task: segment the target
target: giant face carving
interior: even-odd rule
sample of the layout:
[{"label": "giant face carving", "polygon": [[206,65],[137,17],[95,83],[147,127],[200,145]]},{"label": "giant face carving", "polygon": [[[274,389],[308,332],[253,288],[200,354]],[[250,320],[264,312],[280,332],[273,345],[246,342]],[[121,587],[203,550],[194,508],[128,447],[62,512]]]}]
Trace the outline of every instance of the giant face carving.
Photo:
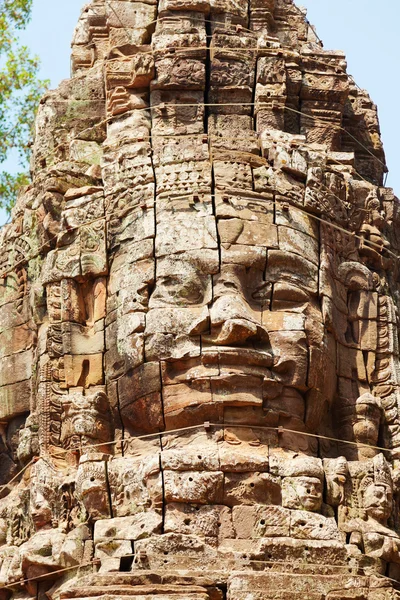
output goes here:
[{"label": "giant face carving", "polygon": [[[353,414],[358,395],[368,389],[366,367],[359,360],[361,351],[367,348],[362,337],[377,298],[371,271],[358,261],[354,240],[319,222],[312,214],[266,195],[236,191],[215,194],[215,202],[205,194],[162,197],[155,202],[155,241],[124,276],[120,268],[120,257],[111,268],[111,282],[118,304],[116,326],[121,343],[113,364],[120,365],[122,356],[128,374],[123,374],[119,383],[119,396],[123,415],[134,431],[190,426],[205,421],[282,426],[291,430],[317,432],[324,414],[329,413],[334,397],[344,397],[344,410]],[[138,244],[126,241],[122,257],[133,253]],[[136,328],[128,339],[125,334],[127,318]],[[149,417],[144,422],[139,413],[145,405]],[[126,299],[135,295],[134,302],[127,307]],[[139,223],[145,219],[146,211],[138,217]],[[299,436],[289,445],[302,443]],[[303,448],[314,446],[310,438]]]},{"label": "giant face carving", "polygon": [[[228,579],[217,590],[209,573],[195,593],[199,596],[237,598],[267,592],[266,600],[277,600],[268,568],[256,573],[252,561],[268,560],[280,590],[301,594],[288,573],[317,576],[319,564],[326,577],[320,598],[347,596],[338,591],[338,570],[344,590],[355,585],[349,578],[364,573],[365,547],[359,534],[361,516],[367,528],[395,528],[397,492],[370,473],[383,447],[394,472],[400,455],[400,377],[396,303],[400,293],[396,255],[400,255],[398,200],[382,185],[384,165],[375,107],[347,76],[344,54],[324,51],[293,0],[244,1],[228,0],[166,0],[143,2],[97,0],[84,8],[73,46],[73,78],[45,98],[39,108],[33,166],[34,182],[16,204],[13,223],[0,232],[1,264],[6,274],[0,282],[0,420],[5,422],[6,483],[16,474],[18,457],[27,465],[38,453],[61,478],[54,501],[70,543],[82,535],[106,579],[107,570],[169,569],[175,587],[175,570],[215,567],[219,574],[240,571],[240,590]],[[32,497],[31,516],[38,530],[56,527],[44,483]],[[23,515],[18,514],[10,526],[14,540],[24,539]],[[152,591],[142,588],[147,597],[170,593],[154,582]],[[82,515],[95,527],[80,527]],[[356,585],[363,589],[370,585],[365,578]],[[185,588],[176,598],[194,595]]]},{"label": "giant face carving", "polygon": [[[242,420],[246,423],[246,412],[256,414],[267,424],[284,424],[295,429],[304,429],[305,415],[304,395],[310,387],[307,380],[309,363],[308,346],[323,339],[322,318],[317,301],[318,266],[298,254],[285,252],[275,243],[275,249],[269,249],[259,234],[258,246],[223,242],[218,239],[215,218],[205,212],[212,209],[211,204],[191,207],[191,200],[185,200],[187,211],[180,207],[163,216],[155,237],[156,257],[155,285],[148,301],[148,311],[145,315],[143,362],[152,363],[160,361],[165,420],[168,428],[194,424],[208,419],[215,422],[229,421],[233,409],[243,413]],[[273,222],[273,203],[266,201],[252,200],[244,196],[222,206],[234,209],[235,218],[220,221],[220,228],[227,228],[232,220],[237,229],[247,228],[247,236],[255,235],[260,224],[276,235],[278,228]],[[190,250],[166,254],[166,250],[158,257],[157,248],[163,248],[185,231],[186,221],[191,219],[198,236],[209,237],[209,249],[196,248],[197,238],[189,235],[186,245]],[[318,232],[310,219],[298,211],[292,214],[292,221],[298,216],[297,229],[307,227],[314,237],[308,236],[314,261],[318,261]],[[124,414],[128,415],[132,406],[122,392]],[[153,373],[149,368],[143,375],[153,379]],[[294,237],[302,235],[295,229],[291,229]],[[154,386],[154,381],[143,388]]]},{"label": "giant face carving", "polygon": [[[217,199],[216,210],[217,220],[211,214],[212,204],[204,202],[192,203],[191,198],[181,200],[175,209],[160,214],[160,227],[155,234],[156,268],[155,286],[150,298],[145,330],[145,357],[162,360],[162,370],[166,376],[164,382],[164,412],[167,423],[174,428],[182,419],[186,425],[208,419],[219,422],[228,421],[233,408],[246,423],[246,411],[264,416],[264,423],[285,424],[294,429],[303,429],[305,420],[305,394],[309,388],[307,377],[309,365],[308,346],[313,344],[312,336],[323,338],[321,311],[317,302],[318,256],[318,229],[309,217],[293,209],[289,217],[278,205],[274,222],[274,205],[272,201],[244,195],[226,196],[220,195]],[[188,221],[196,235],[188,235],[184,249],[174,254],[170,245],[171,239],[179,239]],[[304,239],[307,243],[307,259],[302,256],[298,247]],[[208,241],[208,249],[198,249],[199,239]],[[283,225],[290,220],[291,228]],[[279,245],[278,230],[282,239]]]}]

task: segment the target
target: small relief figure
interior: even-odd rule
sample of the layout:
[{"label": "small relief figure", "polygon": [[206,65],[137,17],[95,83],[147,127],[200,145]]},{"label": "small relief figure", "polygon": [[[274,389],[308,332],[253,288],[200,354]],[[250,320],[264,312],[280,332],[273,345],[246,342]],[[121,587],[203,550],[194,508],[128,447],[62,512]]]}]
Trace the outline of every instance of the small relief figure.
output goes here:
[{"label": "small relief figure", "polygon": [[355,413],[355,421],[353,425],[354,438],[358,445],[357,448],[358,460],[362,461],[370,459],[377,455],[379,451],[376,447],[378,444],[379,432],[382,419],[382,407],[381,400],[368,393],[359,397],[356,402]]},{"label": "small relief figure", "polygon": [[336,459],[323,459],[323,463],[326,481],[326,501],[329,506],[333,507],[337,507],[344,502],[345,492],[345,484],[349,476],[348,465],[345,457],[342,456]]},{"label": "small relief figure", "polygon": [[345,522],[338,524],[340,528],[350,534],[350,543],[356,545],[368,556],[384,560],[385,562],[400,564],[400,538],[397,533],[388,526],[388,520],[392,513],[393,505],[393,483],[390,469],[383,454],[379,454],[367,463],[363,463],[365,468],[360,471],[360,463],[349,463],[350,472],[352,476],[352,496],[346,502],[348,506],[341,515],[347,517]]},{"label": "small relief figure", "polygon": [[354,444],[345,443],[340,445],[340,450],[345,455],[348,460],[366,461],[371,459],[379,453],[378,444],[380,429],[382,422],[383,412],[381,400],[369,393],[365,393],[357,399],[355,405],[342,409],[340,433],[343,439],[353,441]]},{"label": "small relief figure", "polygon": [[383,250],[390,245],[388,241],[384,239],[382,232],[385,222],[384,214],[380,209],[380,203],[375,188],[369,194],[366,200],[366,218],[359,231],[359,234],[361,238],[359,250],[361,256],[364,262],[376,268],[388,268],[387,264],[383,265],[384,260],[382,257]]},{"label": "small relief figure", "polygon": [[106,461],[109,456],[99,453],[94,453],[90,455],[84,455],[81,457],[76,479],[76,494],[78,499],[83,505],[89,516],[90,521],[105,518],[110,518],[112,515],[109,497],[109,490],[107,472],[106,470],[107,466]]},{"label": "small relief figure", "polygon": [[0,585],[6,585],[9,580],[9,573],[10,567],[15,557],[19,558],[19,547],[28,539],[31,532],[31,526],[28,517],[29,495],[26,490],[22,490],[14,489],[11,493],[0,501]]},{"label": "small relief figure", "polygon": [[[324,478],[324,470],[322,460],[311,457],[298,456],[290,460],[286,460],[279,469],[282,476],[282,504],[284,508],[290,509],[289,513],[291,537],[302,539],[336,540],[341,541],[343,535],[338,529],[333,508],[323,502]],[[338,487],[334,491],[338,501],[340,501],[340,487],[345,475],[345,465],[342,461],[332,462],[330,466],[331,483],[334,478]]]},{"label": "small relief figure", "polygon": [[323,491],[324,473],[321,460],[309,457],[301,457],[293,460],[285,464],[283,472],[284,476],[282,482],[282,505],[287,508],[314,512],[318,512],[322,509]]},{"label": "small relief figure", "polygon": [[85,535],[80,526],[68,535],[59,527],[62,510],[61,501],[62,493],[60,476],[48,462],[41,459],[31,468],[29,489],[30,493],[28,514],[25,515],[25,520],[30,521],[33,533],[13,554],[5,581],[11,582],[30,579],[57,571],[62,568],[79,564],[83,554],[83,540]]},{"label": "small relief figure", "polygon": [[27,464],[32,457],[39,454],[39,443],[37,417],[35,413],[31,413],[26,420],[24,428],[19,432],[19,440],[17,450],[17,456],[19,461],[23,464]]},{"label": "small relief figure", "polygon": [[139,458],[132,457],[112,458],[107,465],[107,475],[110,488],[111,500],[114,517],[123,517],[141,512],[157,511],[162,515],[164,497],[163,478],[160,468],[160,456],[156,454],[149,454]]},{"label": "small relief figure", "polygon": [[61,431],[61,442],[64,449],[79,452],[89,446],[95,446],[94,451],[109,453],[111,450],[109,444],[113,439],[114,430],[113,429],[112,418],[108,398],[105,392],[101,389],[97,389],[93,392],[78,389],[76,390],[71,390],[68,395],[64,397],[62,404]]}]

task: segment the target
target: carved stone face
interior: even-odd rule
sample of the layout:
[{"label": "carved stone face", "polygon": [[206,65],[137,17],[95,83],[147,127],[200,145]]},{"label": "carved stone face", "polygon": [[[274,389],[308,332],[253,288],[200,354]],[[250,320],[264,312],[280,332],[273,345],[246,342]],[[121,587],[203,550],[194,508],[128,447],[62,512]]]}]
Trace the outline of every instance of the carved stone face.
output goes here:
[{"label": "carved stone face", "polygon": [[33,485],[31,490],[30,501],[30,513],[34,526],[37,531],[47,526],[50,526],[52,521],[52,509],[49,500],[46,496],[45,491],[38,486]]},{"label": "carved stone face", "polygon": [[108,442],[112,440],[112,419],[108,399],[105,393],[101,391],[98,391],[93,394],[85,396],[80,392],[75,392],[68,395],[63,403],[62,423],[61,434],[61,441],[65,448],[79,448],[88,445],[98,445],[102,442]]},{"label": "carved stone face", "polygon": [[322,501],[323,484],[320,478],[304,476],[297,477],[286,477],[283,482],[282,493],[283,505],[288,508],[295,509],[304,510],[312,512],[316,512],[321,509]]},{"label": "carved stone face", "polygon": [[[21,500],[15,507],[11,500],[0,514],[8,519],[7,544],[22,547],[2,549],[0,559],[11,557],[16,567],[11,577],[0,580],[12,589],[28,583],[16,596],[37,596],[38,577],[50,570],[48,596],[58,597],[65,586],[61,568],[72,564],[70,592],[99,585],[99,575],[74,568],[94,556],[106,596],[115,592],[116,572],[131,571],[132,598],[260,598],[275,600],[281,595],[307,597],[313,585],[321,598],[346,598],[354,586],[371,599],[392,591],[373,587],[372,574],[387,562],[387,576],[398,580],[397,515],[386,524],[392,505],[393,478],[400,459],[400,379],[397,305],[400,298],[400,202],[383,185],[384,160],[375,106],[346,73],[346,60],[342,52],[325,51],[296,0],[150,0],[146,2],[97,0],[84,8],[73,42],[72,79],[46,95],[39,107],[31,165],[32,183],[17,199],[11,224],[0,229],[0,412],[2,496],[11,480]],[[18,457],[30,470],[14,481],[18,466],[13,447],[27,414],[33,417],[20,437]]]},{"label": "carved stone face", "polygon": [[385,485],[376,484],[372,483],[366,487],[363,496],[364,508],[368,516],[375,519],[380,522],[385,522],[389,517],[392,511],[392,497],[393,497],[391,489]]},{"label": "carved stone face", "polygon": [[76,493],[79,500],[81,501],[90,517],[94,519],[99,518],[110,517],[107,480],[105,468],[105,463],[100,459],[92,458],[89,456],[84,455],[81,459],[80,465],[78,469],[76,480]]},{"label": "carved stone face", "polygon": [[[312,388],[322,388],[322,379],[314,354],[308,350],[317,347],[324,335],[322,312],[317,299],[318,288],[319,236],[317,222],[293,207],[288,215],[279,203],[274,218],[274,205],[272,200],[243,195],[220,196],[216,198],[216,219],[212,213],[210,197],[186,198],[158,201],[156,212],[157,224],[155,240],[155,283],[147,298],[137,296],[135,304],[148,304],[144,330],[144,362],[161,362],[161,367],[165,423],[171,428],[208,420],[229,420],[233,408],[241,413],[245,423],[248,408],[268,415],[269,423],[302,430],[306,419],[305,394]],[[149,369],[144,375],[147,389],[154,389],[153,374]],[[118,294],[121,305],[126,295],[123,290]],[[325,391],[327,400],[332,393],[330,389]],[[148,276],[147,271],[143,270],[143,282]],[[311,369],[313,382],[308,381]],[[122,318],[117,327],[123,327]],[[122,392],[122,407],[125,402]]]},{"label": "carved stone face", "polygon": [[32,466],[29,496],[29,513],[36,531],[52,526],[53,518],[57,511],[56,502],[57,504],[57,492],[59,484],[59,480],[55,471],[44,461],[40,460]]}]

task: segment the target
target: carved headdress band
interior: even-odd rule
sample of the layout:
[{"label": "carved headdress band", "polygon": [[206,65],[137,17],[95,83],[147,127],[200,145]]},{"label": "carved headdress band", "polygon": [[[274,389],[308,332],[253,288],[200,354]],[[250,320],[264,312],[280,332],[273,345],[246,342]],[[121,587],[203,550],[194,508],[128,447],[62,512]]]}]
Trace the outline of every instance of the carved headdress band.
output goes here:
[{"label": "carved headdress band", "polygon": [[392,479],[389,467],[382,453],[374,457],[373,462],[370,468],[361,481],[359,487],[359,492],[362,496],[366,489],[371,485],[380,486],[384,486],[388,488],[392,488]]}]

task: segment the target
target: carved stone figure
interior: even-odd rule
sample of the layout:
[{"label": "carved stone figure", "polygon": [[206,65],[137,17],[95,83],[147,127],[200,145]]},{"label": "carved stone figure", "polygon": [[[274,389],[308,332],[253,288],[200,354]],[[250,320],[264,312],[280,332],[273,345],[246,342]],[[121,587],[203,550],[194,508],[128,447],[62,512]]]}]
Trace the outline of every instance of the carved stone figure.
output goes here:
[{"label": "carved stone figure", "polygon": [[[356,495],[355,504],[349,511],[350,519],[342,525],[344,530],[351,533],[350,542],[359,546],[369,556],[383,560],[387,563],[400,563],[400,536],[388,526],[388,519],[392,516],[393,504],[393,484],[389,467],[382,454],[377,454],[369,464],[366,471],[360,471],[358,463],[350,466],[354,480],[353,485],[353,495]],[[355,508],[359,516],[351,518]]]},{"label": "carved stone figure", "polygon": [[95,0],[84,6],[72,42],[72,77],[44,97],[37,112],[31,185],[22,190],[9,224],[0,229],[0,600],[28,598],[55,600],[120,597],[173,600],[279,600],[283,598],[390,600],[399,597],[400,568],[399,549],[400,370],[398,334],[400,201],[383,184],[386,168],[375,104],[347,73],[344,53],[324,49],[302,9],[291,0]]},{"label": "carved stone figure", "polygon": [[319,459],[304,457],[296,457],[291,460],[284,461],[281,465],[278,472],[283,476],[282,485],[282,505],[287,508],[303,510],[313,512],[319,512],[322,507],[324,478],[324,473],[321,460]]},{"label": "carved stone figure", "polygon": [[11,531],[10,537],[15,547],[10,554],[10,549],[6,549],[6,558],[10,558],[3,565],[3,583],[13,583],[21,580],[25,582],[28,592],[32,593],[36,586],[32,581],[45,575],[51,576],[52,572],[60,570],[64,567],[80,564],[83,554],[83,542],[86,532],[82,531],[82,526],[76,527],[69,535],[61,526],[64,515],[63,511],[61,490],[62,484],[59,473],[42,458],[30,468],[29,504],[27,514],[18,514],[19,520],[29,519],[32,527],[23,535],[20,527],[15,531]]},{"label": "carved stone figure", "polygon": [[88,395],[84,395],[79,391],[73,391],[62,401],[61,428],[61,436],[60,440],[63,448],[72,449],[84,449],[86,445],[97,447],[99,451],[107,449],[107,442],[113,442],[113,430],[112,417],[107,396],[104,391],[100,390]]}]

